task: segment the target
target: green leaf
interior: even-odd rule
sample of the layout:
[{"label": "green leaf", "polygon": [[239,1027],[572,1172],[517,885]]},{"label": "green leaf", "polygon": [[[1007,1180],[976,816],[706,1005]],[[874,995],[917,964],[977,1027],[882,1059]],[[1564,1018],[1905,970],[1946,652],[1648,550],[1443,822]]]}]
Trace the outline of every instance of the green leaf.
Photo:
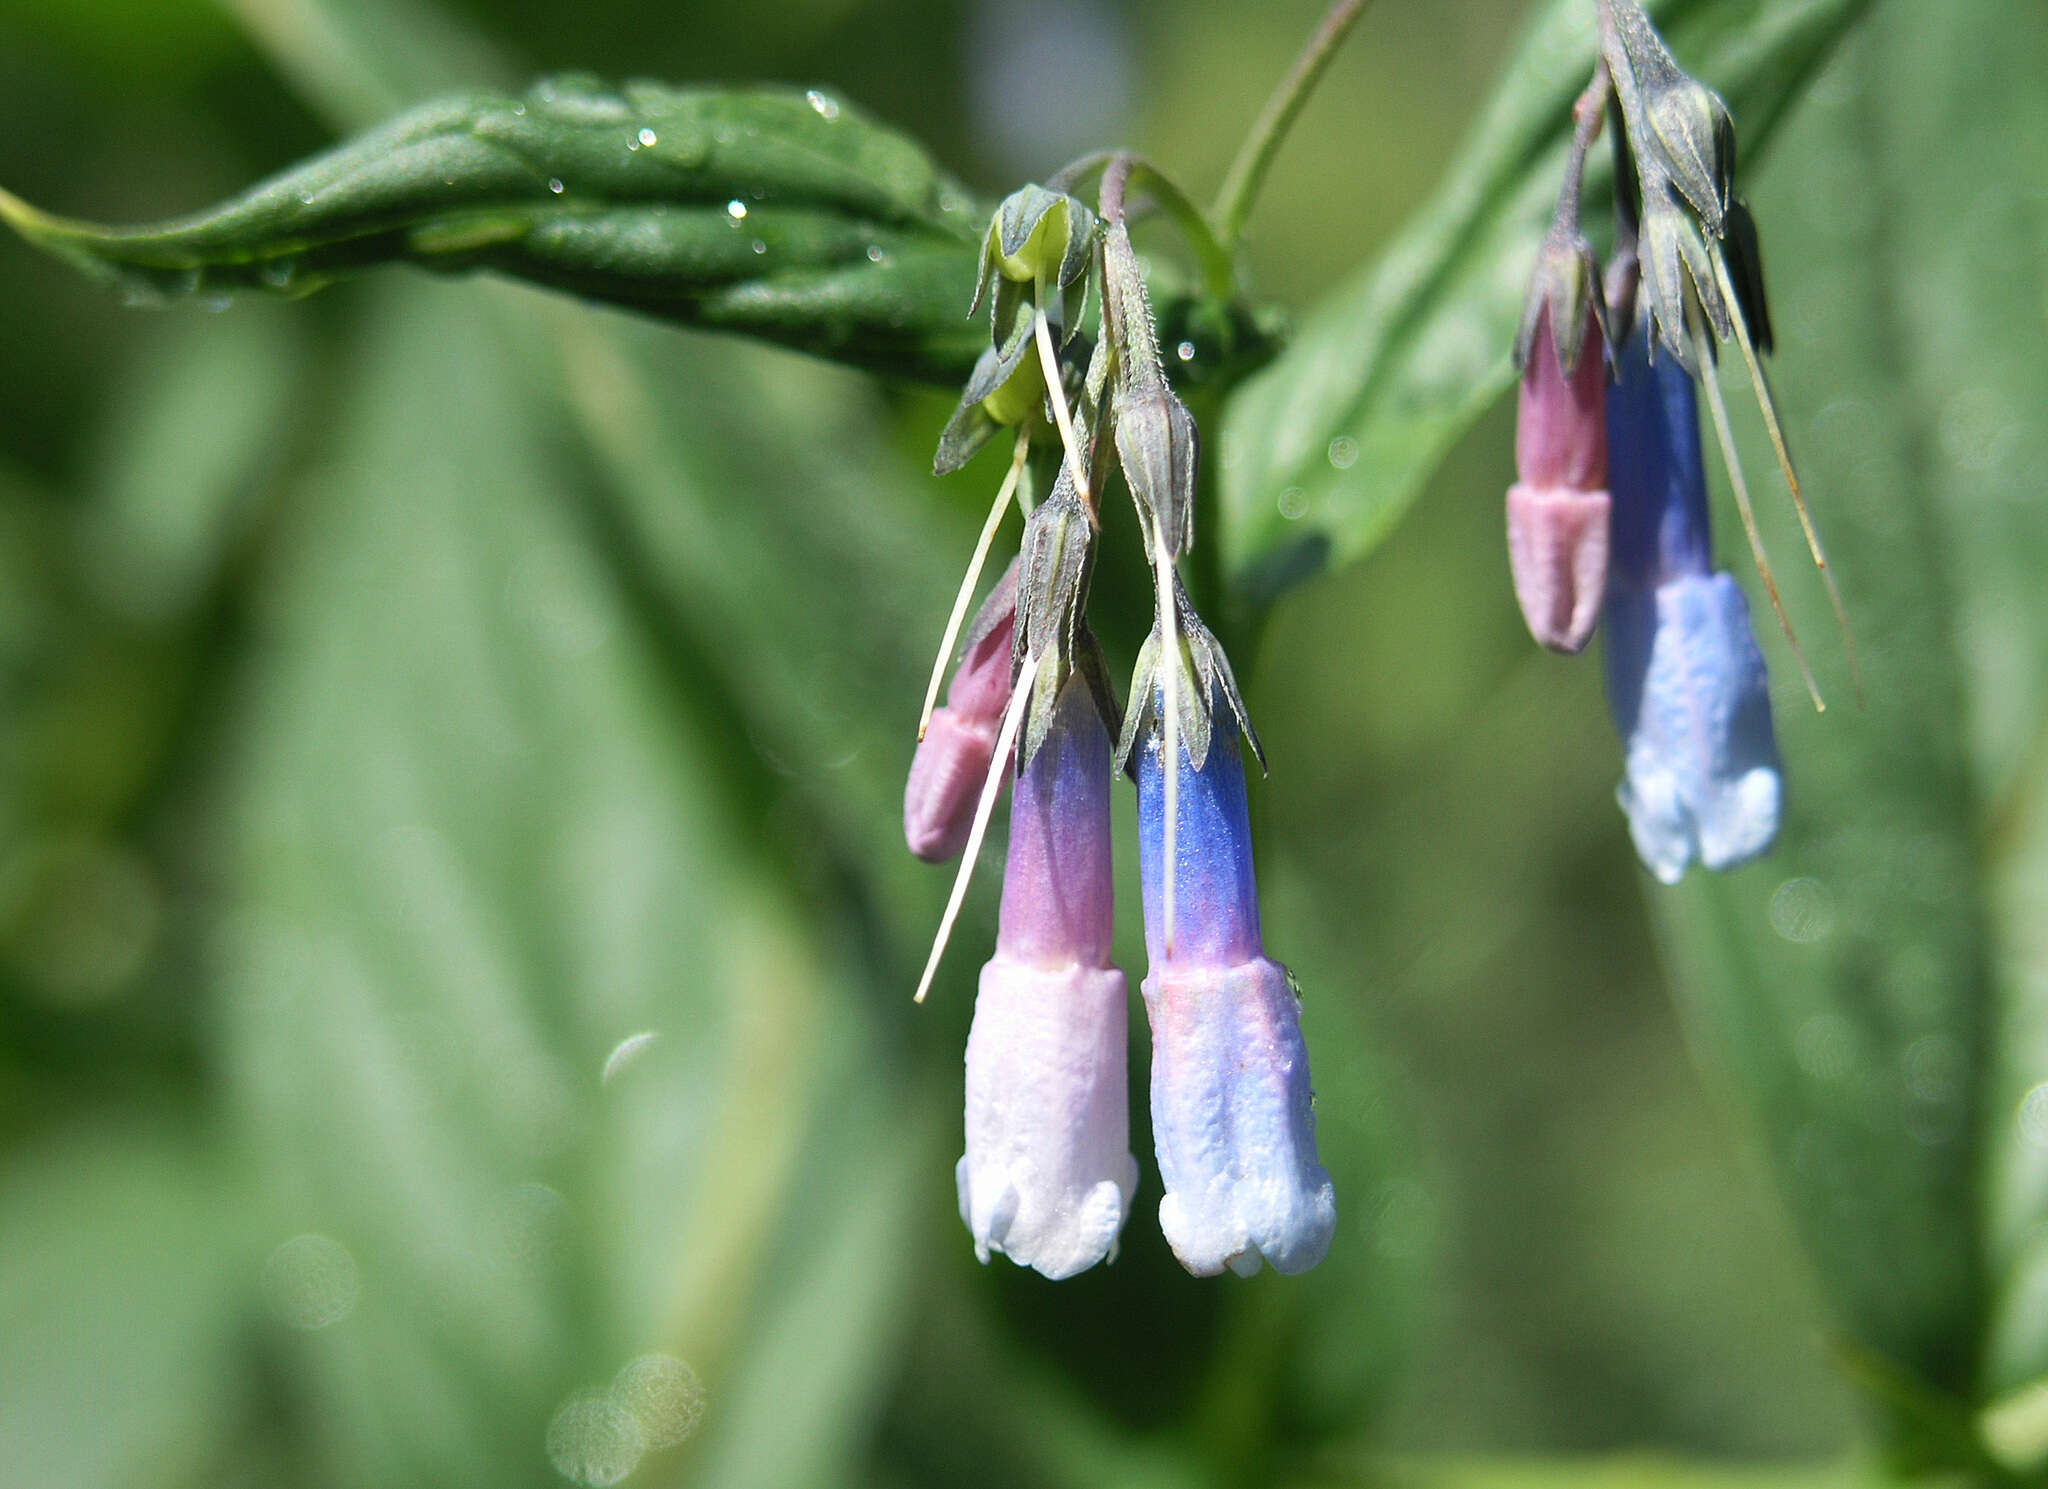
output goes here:
[{"label": "green leaf", "polygon": [[[232,1118],[254,1164],[269,1246],[311,1233],[343,1249],[361,1278],[356,1306],[317,1329],[283,1316],[273,1334],[337,1483],[374,1485],[559,1484],[558,1466],[624,1462],[605,1390],[625,1363],[653,1352],[683,1360],[705,1384],[701,1437],[646,1459],[662,1475],[790,1452],[780,1421],[768,1453],[742,1406],[786,1352],[792,1331],[834,1360],[873,1357],[892,1319],[906,1247],[892,1244],[908,1198],[900,1102],[882,1097],[871,1001],[853,995],[859,962],[833,954],[744,810],[720,716],[647,629],[642,606],[578,503],[573,429],[528,386],[520,339],[486,297],[394,286],[360,351],[362,376],[267,574],[231,787],[216,1023]],[[822,1431],[803,1447],[823,1483],[859,1432],[842,1380],[819,1375],[785,1407]]]},{"label": "green leaf", "polygon": [[[1390,532],[1452,444],[1513,382],[1509,356],[1531,266],[1558,192],[1572,104],[1593,68],[1596,25],[1592,0],[1551,0],[1534,18],[1485,116],[1432,204],[1372,265],[1306,317],[1294,345],[1240,390],[1227,407],[1222,439],[1221,534],[1224,566],[1240,589],[1261,604],[1315,571],[1361,558]],[[1869,0],[1672,0],[1652,7],[1680,61],[1726,96],[1750,152],[1761,145],[1816,60],[1869,8]]]},{"label": "green leaf", "polygon": [[11,1346],[0,1353],[0,1430],[10,1480],[80,1489],[123,1489],[206,1481],[236,1423],[240,1334],[256,1294],[261,1252],[251,1252],[236,1195],[191,1143],[168,1135],[178,1126],[175,1113],[138,1111],[77,1128],[13,1152],[0,1175],[0,1311]]},{"label": "green leaf", "polygon": [[[1850,613],[1866,643],[1869,707],[1814,714],[1786,687],[1777,697],[1791,817],[1778,854],[1761,866],[1656,896],[1693,1025],[1757,1118],[1822,1283],[1850,1340],[1844,1358],[1886,1403],[1901,1454],[1981,1471],[1974,1418],[1982,1405],[2048,1375],[2043,1222],[2048,1220],[2048,1110],[2027,1095],[2048,1078],[2048,981],[2043,954],[2048,627],[2039,599],[2048,440],[2037,414],[2048,394],[2039,352],[2039,264],[2048,229],[2040,187],[2015,188],[2013,165],[2048,143],[2048,111],[2036,83],[2048,61],[2048,16],[1985,0],[1886,8],[1825,76],[1758,190],[1781,271],[1780,388]],[[1811,575],[1791,574],[1794,615],[1827,613]],[[1767,533],[1782,554],[1799,551],[1788,516],[1773,509]]]},{"label": "green leaf", "polygon": [[819,92],[678,90],[640,81],[615,90],[577,75],[541,81],[521,97],[481,92],[425,104],[206,213],[149,227],[116,230],[53,217],[0,192],[0,213],[29,240],[145,301],[249,292],[302,294],[380,263],[405,262],[452,273],[486,268],[670,320],[751,334],[866,367],[954,384],[965,378],[982,337],[966,318],[982,221],[978,209],[913,142]]},{"label": "green leaf", "polygon": [[300,424],[310,418],[303,321],[282,307],[262,307],[232,318],[167,320],[158,324],[109,401],[109,431],[96,458],[80,535],[87,584],[108,609],[125,618],[161,625],[188,617],[215,585],[233,549],[259,521],[263,496]]}]

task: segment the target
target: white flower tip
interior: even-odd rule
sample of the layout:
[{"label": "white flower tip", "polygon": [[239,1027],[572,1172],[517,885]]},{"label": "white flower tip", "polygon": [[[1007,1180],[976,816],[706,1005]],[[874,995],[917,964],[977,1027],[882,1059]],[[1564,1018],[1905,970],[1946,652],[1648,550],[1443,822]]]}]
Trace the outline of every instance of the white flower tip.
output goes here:
[{"label": "white flower tip", "polygon": [[977,1257],[985,1266],[995,1252],[1052,1280],[1065,1280],[1103,1262],[1113,1262],[1138,1175],[1135,1158],[1124,1155],[1124,1171],[1117,1178],[1101,1180],[1074,1200],[1057,1201],[1027,1215],[1020,1187],[1042,1189],[1028,1173],[973,1174],[966,1156],[955,1166],[961,1216],[974,1238]]},{"label": "white flower tip", "polygon": [[960,1211],[983,1260],[996,1251],[1053,1279],[1067,1278],[1113,1257],[1137,1185],[1138,1169],[1128,1143],[1124,978],[1112,968],[1042,967],[1000,953],[984,969],[966,1054],[965,1154],[955,1169]]},{"label": "white flower tip", "polygon": [[1169,1192],[1160,1203],[1160,1225],[1176,1257],[1193,1276],[1217,1276],[1227,1270],[1241,1277],[1253,1277],[1268,1263],[1282,1275],[1299,1275],[1323,1261],[1335,1232],[1336,1210],[1333,1181],[1320,1166],[1310,1166],[1302,1176],[1302,1184],[1241,1182],[1232,1192],[1206,1195],[1201,1203],[1191,1204],[1186,1194]]}]

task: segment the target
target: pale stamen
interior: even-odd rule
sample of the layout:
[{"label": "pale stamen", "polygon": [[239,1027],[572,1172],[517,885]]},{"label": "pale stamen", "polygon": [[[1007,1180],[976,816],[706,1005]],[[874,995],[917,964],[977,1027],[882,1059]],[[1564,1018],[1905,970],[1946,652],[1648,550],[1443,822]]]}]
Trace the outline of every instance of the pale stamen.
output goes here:
[{"label": "pale stamen", "polygon": [[1091,524],[1097,523],[1094,500],[1065,396],[1057,353],[1052,343],[1049,322],[1043,310],[1036,311],[1034,330],[1045,381],[1056,424],[1062,440],[1069,473],[1089,515]]},{"label": "pale stamen", "polygon": [[1695,351],[1716,432],[1748,542],[1774,612],[1785,635],[1817,712],[1826,712],[1826,706],[1778,590],[1766,553],[1733,437],[1710,346],[1703,330],[1696,326],[1692,329]]},{"label": "pale stamen", "polygon": [[1734,310],[1733,318],[1739,343],[1764,422],[1814,562],[1823,577],[1843,642],[1859,707],[1864,704],[1864,688],[1857,648],[1841,594],[1801,487],[1776,410],[1770,383],[1755,347],[1725,262],[1718,254],[1714,256],[1717,281]]},{"label": "pale stamen", "polygon": [[1165,957],[1171,958],[1175,936],[1178,816],[1178,758],[1180,750],[1178,700],[1181,646],[1178,626],[1168,620],[1172,601],[1172,566],[1158,522],[1148,521],[1153,549],[1161,643],[1162,683],[1162,745],[1165,877],[1162,892],[1162,941]]},{"label": "pale stamen", "polygon": [[942,684],[970,603],[994,539],[1015,492],[1028,456],[1028,439],[1021,433],[1017,439],[1013,460],[996,496],[961,585],[943,636],[924,700],[917,732],[919,742],[925,738]]}]

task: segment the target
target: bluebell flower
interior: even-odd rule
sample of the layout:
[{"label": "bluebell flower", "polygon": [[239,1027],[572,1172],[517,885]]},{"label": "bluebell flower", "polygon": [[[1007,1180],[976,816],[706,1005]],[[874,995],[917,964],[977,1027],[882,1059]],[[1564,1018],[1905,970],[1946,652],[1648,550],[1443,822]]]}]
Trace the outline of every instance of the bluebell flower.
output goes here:
[{"label": "bluebell flower", "polygon": [[1733,868],[1767,851],[1777,833],[1783,792],[1764,662],[1754,639],[1746,599],[1730,577],[1714,570],[1695,387],[1689,374],[1668,354],[1650,362],[1648,337],[1640,331],[1630,342],[1608,397],[1612,566],[1605,613],[1607,686],[1610,705],[1626,751],[1626,774],[1617,794],[1641,860],[1663,882],[1676,884],[1695,861],[1717,871]]},{"label": "bluebell flower", "polygon": [[955,1169],[960,1211],[984,1263],[996,1251],[1053,1279],[1066,1278],[1113,1257],[1138,1179],[1128,1140],[1126,981],[1109,962],[1113,931],[1110,793],[1112,777],[1110,739],[1088,679],[1076,672],[1060,690],[1046,736],[1013,783],[1010,836],[996,954],[983,970],[966,1055],[965,1153]]},{"label": "bluebell flower", "polygon": [[[1308,1060],[1300,1028],[1300,1003],[1287,969],[1264,955],[1252,862],[1243,765],[1229,711],[1218,697],[1210,712],[1216,723],[1200,759],[1184,751],[1178,758],[1176,861],[1165,862],[1165,794],[1160,730],[1139,741],[1134,757],[1139,797],[1141,872],[1150,973],[1142,988],[1154,1036],[1150,1102],[1164,1192],[1160,1226],[1179,1261],[1195,1275],[1254,1274],[1268,1261],[1282,1274],[1306,1271],[1324,1258],[1335,1226],[1334,1187],[1317,1156]],[[1176,902],[1172,944],[1166,944],[1162,899],[1171,876]]]}]

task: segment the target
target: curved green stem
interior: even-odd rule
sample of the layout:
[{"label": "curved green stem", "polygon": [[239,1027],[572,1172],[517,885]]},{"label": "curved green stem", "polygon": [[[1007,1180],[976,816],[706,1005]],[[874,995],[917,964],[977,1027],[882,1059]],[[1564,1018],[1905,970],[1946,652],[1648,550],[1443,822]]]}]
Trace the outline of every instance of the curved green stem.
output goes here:
[{"label": "curved green stem", "polygon": [[1284,79],[1267,102],[1227,174],[1212,214],[1221,246],[1228,253],[1234,253],[1254,201],[1280,144],[1348,33],[1373,0],[1336,0]]},{"label": "curved green stem", "polygon": [[1138,156],[1120,152],[1110,157],[1104,170],[1098,206],[1106,222],[1124,221],[1126,192],[1133,186],[1146,192],[1176,223],[1199,259],[1208,293],[1220,300],[1232,299],[1236,286],[1235,263],[1201,209],[1162,173]]}]

